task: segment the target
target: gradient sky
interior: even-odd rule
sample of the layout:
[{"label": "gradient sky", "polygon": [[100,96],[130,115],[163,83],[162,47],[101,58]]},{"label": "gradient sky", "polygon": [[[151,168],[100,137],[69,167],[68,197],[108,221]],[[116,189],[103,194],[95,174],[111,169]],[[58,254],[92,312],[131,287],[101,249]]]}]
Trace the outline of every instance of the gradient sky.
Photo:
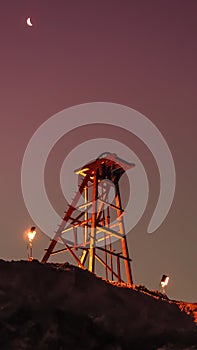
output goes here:
[{"label": "gradient sky", "polygon": [[[126,105],[135,109],[147,116],[162,132],[173,154],[177,176],[175,199],[169,214],[160,228],[152,235],[146,235],[147,226],[153,211],[158,193],[158,172],[151,155],[144,145],[133,137],[124,140],[140,157],[147,171],[151,187],[149,203],[143,218],[128,236],[130,254],[133,260],[132,266],[135,283],[144,285],[152,289],[157,289],[162,273],[169,274],[172,280],[167,290],[169,297],[191,301],[197,301],[197,261],[196,257],[197,241],[197,217],[196,213],[197,191],[196,181],[197,177],[196,153],[197,147],[197,122],[196,118],[197,102],[196,96],[197,88],[197,23],[196,19],[197,5],[196,0],[151,0],[147,1],[85,0],[72,1],[60,0],[8,0],[1,1],[0,16],[0,39],[1,45],[0,72],[1,164],[1,218],[0,259],[26,259],[26,250],[23,233],[28,227],[34,224],[26,209],[22,195],[20,181],[21,164],[28,141],[39,126],[51,116],[67,107],[87,102],[106,101]],[[67,137],[64,143],[57,145],[56,157],[52,156],[48,165],[48,181],[52,199],[58,190],[58,184],[51,180],[50,168],[59,163],[66,148],[72,148],[72,138]],[[41,259],[44,248],[48,247],[49,239],[40,231],[34,245],[35,257]],[[27,27],[26,20],[30,15],[34,24],[32,28]],[[84,135],[77,135],[77,130],[75,136],[84,140]],[[101,130],[99,136],[103,137],[106,131]],[[57,210],[64,211],[59,202]]]}]

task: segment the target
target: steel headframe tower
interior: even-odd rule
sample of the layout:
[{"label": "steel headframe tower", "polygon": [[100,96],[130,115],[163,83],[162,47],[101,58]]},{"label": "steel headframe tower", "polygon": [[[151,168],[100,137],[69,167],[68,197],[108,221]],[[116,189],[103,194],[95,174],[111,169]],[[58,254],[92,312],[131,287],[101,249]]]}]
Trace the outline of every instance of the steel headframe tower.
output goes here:
[{"label": "steel headframe tower", "polygon": [[[96,261],[104,267],[107,280],[115,280],[119,282],[123,282],[121,275],[123,268],[126,276],[126,281],[129,285],[133,284],[128,247],[126,237],[123,219],[124,211],[122,207],[119,185],[119,179],[125,171],[135,166],[121,159],[115,154],[105,153],[75,172],[82,180],[73,200],[56,232],[54,237],[44,255],[42,263],[47,262],[50,256],[63,252],[69,252],[81,268],[86,269],[96,274]],[[121,249],[117,253],[114,248],[114,241],[119,241]],[[59,250],[53,250],[58,242],[63,243],[65,247]],[[110,192],[114,192],[114,198],[110,203],[109,199]],[[109,272],[111,276],[109,279]]]}]

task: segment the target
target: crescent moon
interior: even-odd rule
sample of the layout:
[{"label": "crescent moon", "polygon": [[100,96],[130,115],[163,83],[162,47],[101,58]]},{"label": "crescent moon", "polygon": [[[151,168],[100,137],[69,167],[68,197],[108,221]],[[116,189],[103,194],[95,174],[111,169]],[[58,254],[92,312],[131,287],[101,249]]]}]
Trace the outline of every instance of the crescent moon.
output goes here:
[{"label": "crescent moon", "polygon": [[29,17],[26,21],[27,25],[31,27],[33,26],[32,21],[31,23],[31,18]]}]

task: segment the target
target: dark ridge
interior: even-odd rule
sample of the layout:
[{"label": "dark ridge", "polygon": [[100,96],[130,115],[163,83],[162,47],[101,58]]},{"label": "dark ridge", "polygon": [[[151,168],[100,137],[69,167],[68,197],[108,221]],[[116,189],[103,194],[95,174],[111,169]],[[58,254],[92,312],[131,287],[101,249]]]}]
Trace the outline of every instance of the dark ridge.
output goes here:
[{"label": "dark ridge", "polygon": [[17,261],[6,262],[0,259],[0,350],[31,350],[35,349],[42,350],[80,350],[84,349],[107,350],[152,350],[161,349],[165,350],[186,349],[196,350],[197,339],[196,326],[191,318],[174,303],[157,298],[146,291],[127,288],[120,288],[106,282],[92,274],[77,267],[67,264],[42,264],[37,261],[30,262],[24,261]]}]

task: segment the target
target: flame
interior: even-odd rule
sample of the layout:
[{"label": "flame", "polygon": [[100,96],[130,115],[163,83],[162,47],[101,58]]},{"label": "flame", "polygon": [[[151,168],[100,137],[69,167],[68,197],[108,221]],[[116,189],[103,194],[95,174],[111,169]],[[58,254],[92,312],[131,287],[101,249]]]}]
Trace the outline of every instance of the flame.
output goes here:
[{"label": "flame", "polygon": [[36,233],[35,229],[34,231],[29,231],[27,234],[27,236],[30,242],[35,238]]},{"label": "flame", "polygon": [[164,281],[161,281],[161,286],[164,287],[168,285],[169,281],[169,277],[167,275]]}]

